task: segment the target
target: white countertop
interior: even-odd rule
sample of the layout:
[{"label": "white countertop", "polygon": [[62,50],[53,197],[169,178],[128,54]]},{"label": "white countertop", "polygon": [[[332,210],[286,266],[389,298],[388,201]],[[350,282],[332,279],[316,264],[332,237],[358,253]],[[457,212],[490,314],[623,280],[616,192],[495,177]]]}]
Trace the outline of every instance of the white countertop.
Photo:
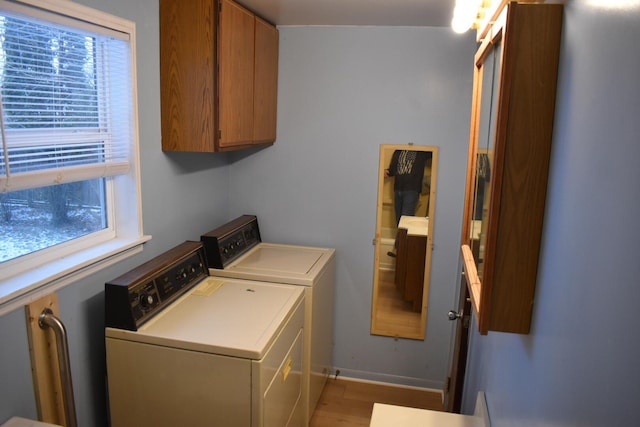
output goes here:
[{"label": "white countertop", "polygon": [[398,226],[398,228],[402,228],[407,230],[407,235],[412,236],[428,236],[428,231],[429,221],[428,217],[410,216],[401,216]]},{"label": "white countertop", "polygon": [[491,424],[488,415],[484,393],[480,392],[478,396],[474,415],[464,415],[446,412],[391,405],[378,403],[374,403],[373,413],[371,418],[370,427],[438,427],[442,426],[453,427],[490,427]]},{"label": "white countertop", "polygon": [[405,407],[376,403],[374,405],[370,427],[387,427],[391,426],[398,427],[437,427],[441,426],[454,427],[478,427],[482,426],[479,419],[473,416],[469,416],[445,412]]}]

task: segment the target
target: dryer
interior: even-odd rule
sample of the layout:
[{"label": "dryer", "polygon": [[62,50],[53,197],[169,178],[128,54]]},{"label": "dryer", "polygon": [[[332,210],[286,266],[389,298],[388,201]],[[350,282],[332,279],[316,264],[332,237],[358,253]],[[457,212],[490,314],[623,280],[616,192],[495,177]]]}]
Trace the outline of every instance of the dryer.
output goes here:
[{"label": "dryer", "polygon": [[333,318],[335,273],[335,249],[262,242],[257,219],[255,215],[243,215],[232,221],[202,235],[201,240],[204,245],[211,276],[294,285],[305,290],[305,329],[303,359],[303,390],[307,397],[304,410],[307,423],[310,419],[333,367]]},{"label": "dryer", "polygon": [[306,424],[302,383],[302,358],[304,335],[304,292],[300,287],[276,283],[268,283],[209,276],[201,242],[186,242],[105,285],[106,341],[107,378],[111,425],[115,427],[176,426],[298,427]]}]

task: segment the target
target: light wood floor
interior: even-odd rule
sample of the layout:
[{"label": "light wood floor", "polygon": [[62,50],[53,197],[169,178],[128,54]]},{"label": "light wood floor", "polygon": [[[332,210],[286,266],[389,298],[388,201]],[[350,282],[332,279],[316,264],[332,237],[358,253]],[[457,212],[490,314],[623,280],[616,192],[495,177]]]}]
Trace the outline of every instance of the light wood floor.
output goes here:
[{"label": "light wood floor", "polygon": [[397,386],[363,382],[346,379],[330,377],[326,385],[310,422],[310,427],[336,427],[359,426],[369,426],[374,403],[382,403],[443,411],[441,393]]},{"label": "light wood floor", "polygon": [[391,331],[400,336],[414,336],[420,334],[421,318],[421,313],[413,311],[411,304],[403,300],[395,285],[395,270],[381,270],[379,272],[377,309],[375,316],[376,326],[378,330],[387,331]]}]

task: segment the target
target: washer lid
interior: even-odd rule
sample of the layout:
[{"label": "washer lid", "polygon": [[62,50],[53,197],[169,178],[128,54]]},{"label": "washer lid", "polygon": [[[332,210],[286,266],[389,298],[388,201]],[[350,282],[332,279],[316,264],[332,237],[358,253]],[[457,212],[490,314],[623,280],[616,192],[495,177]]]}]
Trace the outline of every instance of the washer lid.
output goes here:
[{"label": "washer lid", "polygon": [[240,262],[237,263],[236,268],[243,268],[249,270],[271,271],[282,274],[308,274],[321,257],[322,253],[316,250],[312,250],[303,248],[295,248],[287,246],[267,246],[263,245],[258,247]]},{"label": "washer lid", "polygon": [[[137,332],[124,331],[123,335],[133,340],[164,346],[257,360],[262,358],[284,326],[285,321],[301,301],[304,289],[294,286],[208,277],[188,293],[141,327]],[[109,335],[117,337],[118,333],[112,330]]]},{"label": "washer lid", "polygon": [[211,275],[289,284],[309,286],[313,286],[317,278],[335,254],[335,249],[277,244],[261,243],[222,270],[210,269]]}]

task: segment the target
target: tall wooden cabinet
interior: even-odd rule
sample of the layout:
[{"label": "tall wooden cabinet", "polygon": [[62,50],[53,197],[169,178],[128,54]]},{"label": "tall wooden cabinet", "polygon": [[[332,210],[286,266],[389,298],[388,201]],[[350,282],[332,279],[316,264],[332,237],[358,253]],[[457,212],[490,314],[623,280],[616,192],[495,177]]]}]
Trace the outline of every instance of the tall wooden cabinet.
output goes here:
[{"label": "tall wooden cabinet", "polygon": [[508,2],[496,15],[475,56],[474,87],[470,136],[466,199],[462,243],[464,274],[470,293],[480,332],[497,331],[525,334],[529,332],[533,308],[543,221],[553,125],[562,18],[562,5]]},{"label": "tall wooden cabinet", "polygon": [[210,152],[235,150],[274,143],[276,137],[278,32],[275,27],[231,0],[193,0],[186,4],[180,0],[160,0],[160,53],[162,149],[166,151],[187,151]]}]

